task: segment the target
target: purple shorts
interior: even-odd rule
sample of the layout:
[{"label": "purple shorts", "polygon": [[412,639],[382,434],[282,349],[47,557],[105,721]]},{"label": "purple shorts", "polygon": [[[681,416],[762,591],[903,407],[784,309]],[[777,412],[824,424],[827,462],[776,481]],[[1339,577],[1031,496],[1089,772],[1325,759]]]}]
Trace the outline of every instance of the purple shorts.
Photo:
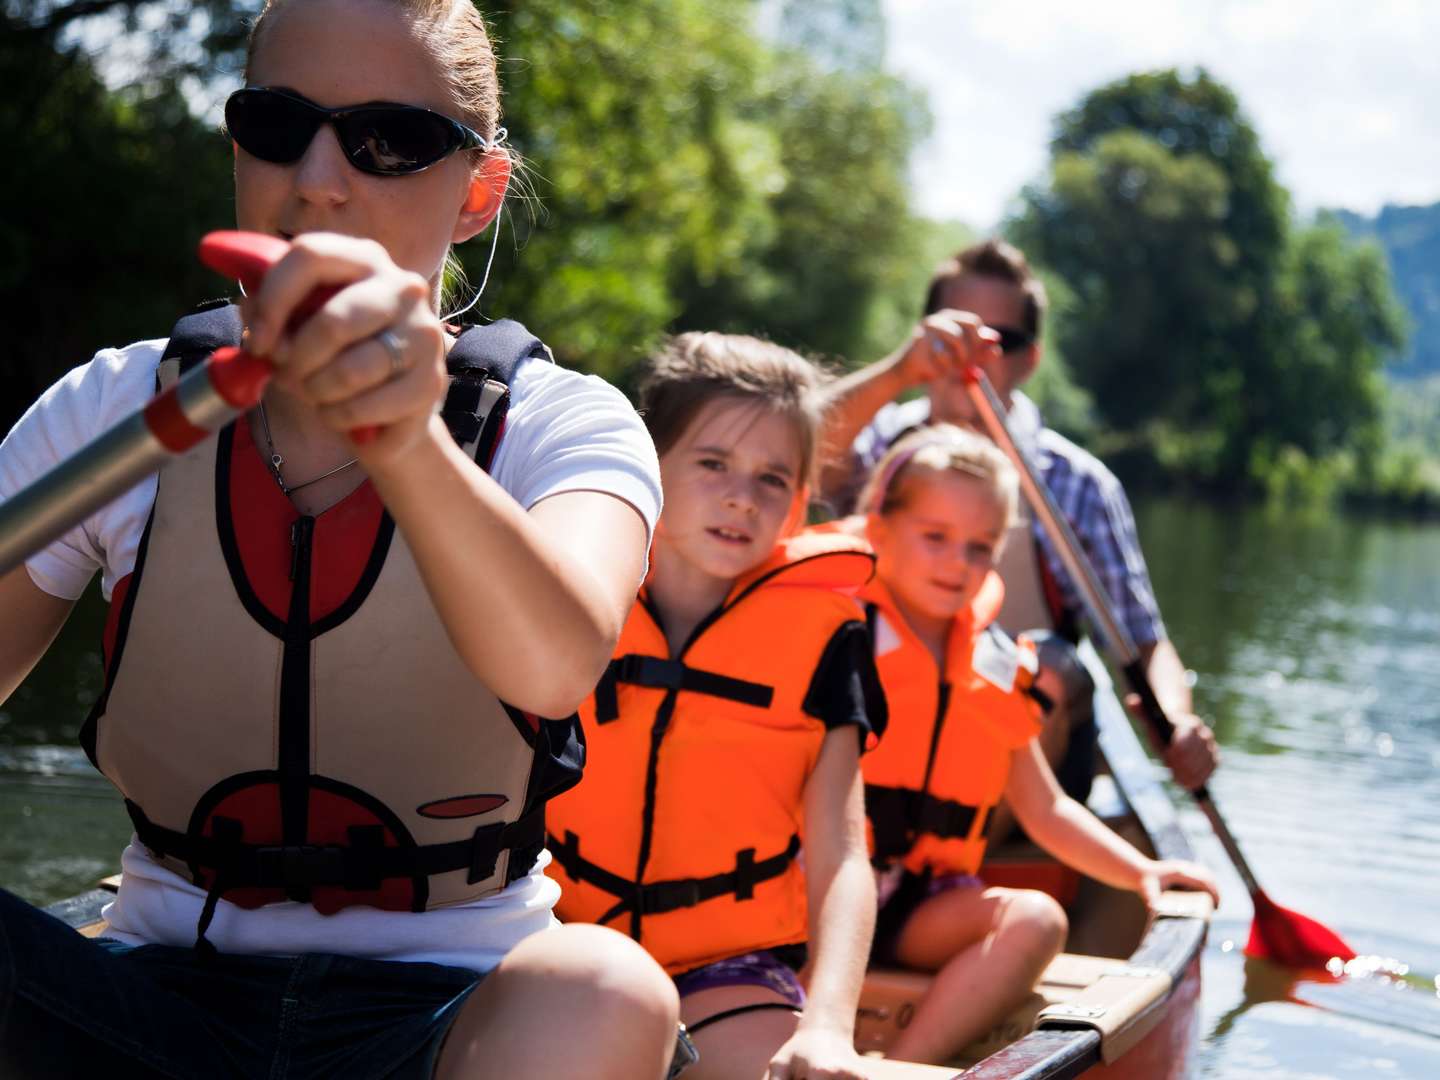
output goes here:
[{"label": "purple shorts", "polygon": [[878,875],[877,888],[880,903],[871,955],[872,963],[887,966],[899,966],[895,951],[900,935],[911,916],[921,903],[934,896],[954,890],[984,887],[984,881],[974,874],[916,875],[893,868]]},{"label": "purple shorts", "polygon": [[786,946],[776,949],[762,950],[723,959],[676,976],[674,982],[681,998],[701,991],[726,986],[756,986],[774,991],[796,1009],[803,1009],[806,997],[793,962],[803,965],[803,947]]}]

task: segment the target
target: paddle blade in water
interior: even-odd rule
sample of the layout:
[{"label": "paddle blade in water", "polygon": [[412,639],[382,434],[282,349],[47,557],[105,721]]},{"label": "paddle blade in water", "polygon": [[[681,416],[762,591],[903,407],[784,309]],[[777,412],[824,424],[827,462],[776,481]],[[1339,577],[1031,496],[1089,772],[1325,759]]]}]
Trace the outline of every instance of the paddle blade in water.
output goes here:
[{"label": "paddle blade in water", "polygon": [[1313,970],[1324,970],[1332,957],[1347,961],[1355,958],[1356,952],[1335,933],[1315,920],[1274,903],[1264,892],[1257,890],[1253,895],[1255,913],[1250,935],[1244,951],[1247,956],[1269,960],[1292,967]]}]

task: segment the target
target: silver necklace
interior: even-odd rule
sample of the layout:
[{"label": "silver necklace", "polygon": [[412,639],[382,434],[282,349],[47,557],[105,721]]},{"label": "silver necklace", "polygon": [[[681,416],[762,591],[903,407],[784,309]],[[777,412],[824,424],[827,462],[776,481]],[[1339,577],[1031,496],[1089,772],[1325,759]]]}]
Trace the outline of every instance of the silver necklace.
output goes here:
[{"label": "silver necklace", "polygon": [[268,454],[267,464],[272,475],[283,494],[288,497],[295,492],[319,482],[346,470],[357,464],[359,459],[354,458],[318,476],[298,484],[288,485],[284,479],[281,470],[285,459],[276,451],[263,399],[258,406]]}]

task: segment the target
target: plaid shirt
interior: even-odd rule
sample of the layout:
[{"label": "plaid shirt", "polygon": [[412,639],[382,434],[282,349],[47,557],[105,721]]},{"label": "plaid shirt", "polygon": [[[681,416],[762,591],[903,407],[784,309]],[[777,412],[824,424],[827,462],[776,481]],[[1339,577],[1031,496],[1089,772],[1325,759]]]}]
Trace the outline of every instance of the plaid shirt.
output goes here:
[{"label": "plaid shirt", "polygon": [[[1064,437],[1044,427],[1038,408],[1024,395],[1016,391],[1007,420],[1016,442],[1023,447],[1075,532],[1121,618],[1140,648],[1164,639],[1166,633],[1152,589],[1129,502],[1118,479],[1102,462]],[[892,443],[905,433],[929,422],[930,399],[919,399],[885,405],[851,445],[856,477],[868,475]],[[1037,519],[1032,530],[1046,564],[1060,586],[1064,602],[1071,611],[1085,611],[1077,589]]]}]

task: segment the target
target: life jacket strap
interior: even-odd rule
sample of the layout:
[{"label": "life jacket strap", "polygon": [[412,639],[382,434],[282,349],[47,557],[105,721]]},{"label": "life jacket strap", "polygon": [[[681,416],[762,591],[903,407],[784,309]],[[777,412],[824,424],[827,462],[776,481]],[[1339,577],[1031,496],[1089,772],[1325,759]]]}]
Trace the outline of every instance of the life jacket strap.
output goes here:
[{"label": "life jacket strap", "polygon": [[697,693],[762,708],[769,708],[774,698],[774,687],[688,666],[679,660],[636,654],[628,654],[611,661],[595,693],[597,722],[604,723],[618,718],[617,684],[622,683],[646,687]]},{"label": "life jacket strap", "polygon": [[740,901],[752,899],[756,885],[782,875],[800,852],[799,834],[793,836],[785,849],[776,855],[756,861],[754,848],[738,851],[734,870],[702,878],[675,879],[641,884],[614,873],[584,858],[579,851],[579,837],[567,830],[563,841],[551,836],[548,845],[553,857],[571,879],[593,885],[616,897],[619,902],[598,921],[603,924],[628,912],[637,911],[643,915],[656,915],[695,906],[706,901],[733,894]]},{"label": "life jacket strap", "polygon": [[477,827],[470,838],[446,843],[395,847],[384,846],[384,831],[378,826],[352,826],[347,845],[267,845],[243,843],[243,823],[216,817],[210,836],[172,830],[151,822],[136,803],[125,801],[139,841],[159,857],[171,857],[212,872],[227,890],[242,888],[307,889],[315,887],[339,887],[354,891],[372,891],[387,879],[426,877],[465,869],[470,885],[492,876],[502,851],[539,845],[544,839],[544,807],[537,807],[515,821]]},{"label": "life jacket strap", "polygon": [[943,839],[964,839],[970,836],[977,817],[983,814],[987,816],[981,836],[988,830],[988,806],[978,807],[939,797],[916,789],[865,785],[866,812],[874,827],[877,856],[889,857],[907,851],[918,833],[930,834]]}]

